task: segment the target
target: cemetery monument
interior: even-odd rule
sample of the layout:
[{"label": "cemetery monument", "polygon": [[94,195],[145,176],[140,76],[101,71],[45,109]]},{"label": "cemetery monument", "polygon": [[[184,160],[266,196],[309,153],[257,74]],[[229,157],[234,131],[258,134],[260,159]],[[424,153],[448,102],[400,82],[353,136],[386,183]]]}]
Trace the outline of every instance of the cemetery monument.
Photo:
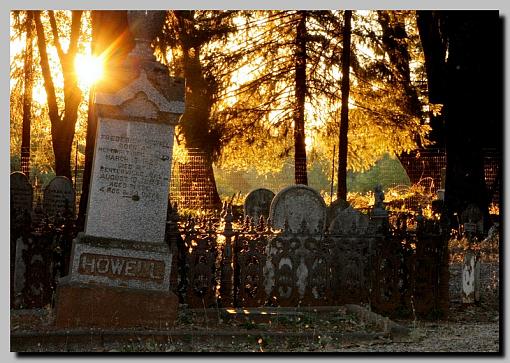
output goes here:
[{"label": "cemetery monument", "polygon": [[165,17],[165,11],[128,11],[128,22],[136,44],[121,67],[112,71],[112,77],[98,85],[94,107],[98,122],[85,229],[73,242],[69,275],[60,282],[57,293],[56,312],[56,324],[60,327],[142,327],[164,328],[170,326],[175,318],[178,304],[177,296],[169,290],[172,255],[164,239],[174,131],[175,126],[184,111],[184,80],[170,77],[166,67],[157,62],[150,47],[151,41],[162,27]]}]

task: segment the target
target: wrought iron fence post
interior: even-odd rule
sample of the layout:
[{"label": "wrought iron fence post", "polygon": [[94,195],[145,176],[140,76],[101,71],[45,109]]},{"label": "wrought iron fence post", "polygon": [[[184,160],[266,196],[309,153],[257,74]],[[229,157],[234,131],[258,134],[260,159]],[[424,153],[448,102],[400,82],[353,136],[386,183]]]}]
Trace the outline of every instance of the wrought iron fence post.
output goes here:
[{"label": "wrought iron fence post", "polygon": [[221,302],[223,307],[235,305],[236,300],[235,293],[235,287],[233,283],[234,271],[233,267],[232,238],[235,234],[232,227],[233,216],[232,211],[232,205],[226,206],[225,223],[223,234],[225,237],[225,244],[222,251],[221,274],[221,281],[220,290]]}]

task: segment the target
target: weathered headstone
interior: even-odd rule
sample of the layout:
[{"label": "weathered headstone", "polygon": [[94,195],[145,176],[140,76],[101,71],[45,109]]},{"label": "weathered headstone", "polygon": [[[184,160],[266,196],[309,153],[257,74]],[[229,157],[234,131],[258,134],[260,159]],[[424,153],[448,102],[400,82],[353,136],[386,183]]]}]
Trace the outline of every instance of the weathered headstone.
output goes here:
[{"label": "weathered headstone", "polygon": [[463,304],[472,304],[480,301],[480,260],[478,255],[471,249],[467,249],[464,258],[462,269],[462,300]]},{"label": "weathered headstone", "polygon": [[[464,304],[471,304],[480,301],[480,260],[479,255],[472,250],[471,246],[465,251],[464,261],[462,269],[462,300]],[[483,233],[483,215],[479,208],[475,204],[470,204],[461,214],[461,220],[463,224],[463,228],[469,244],[474,243],[473,238],[478,234]]]},{"label": "weathered headstone", "polygon": [[350,205],[348,202],[342,199],[337,199],[331,203],[327,208],[326,226],[330,225],[332,220],[334,219],[337,213],[349,207]]},{"label": "weathered headstone", "polygon": [[337,210],[328,228],[329,234],[344,234],[352,236],[361,235],[365,235],[369,233],[370,229],[370,218],[366,215],[356,210],[349,206],[349,207],[341,210]]},{"label": "weathered headstone", "polygon": [[15,261],[15,266],[13,280],[13,290],[14,296],[13,303],[16,308],[41,308],[51,302],[52,289],[51,288],[51,259],[49,250],[45,244],[43,239],[39,239],[35,236],[21,236],[16,240]]},{"label": "weathered headstone", "polygon": [[135,37],[135,46],[121,68],[113,71],[116,82],[106,81],[98,87],[95,104],[98,122],[89,200],[84,233],[74,240],[69,278],[59,285],[56,324],[62,327],[68,326],[133,327],[138,326],[164,328],[172,324],[176,316],[178,297],[169,291],[172,255],[165,241],[165,230],[174,128],[184,110],[184,81],[168,76],[168,69],[156,61],[149,44],[162,26],[165,18],[165,11],[128,11],[129,26]]},{"label": "weathered headstone", "polygon": [[445,194],[445,189],[446,173],[446,169],[444,166],[442,169],[441,167],[440,178],[440,186],[438,190],[437,189],[436,194],[439,200],[443,200],[444,202]]},{"label": "weathered headstone", "polygon": [[28,179],[24,173],[18,172],[13,172],[10,177],[10,189],[11,209],[21,213],[26,210],[30,213],[32,211],[33,195],[33,190],[31,185]]},{"label": "weathered headstone", "polygon": [[297,232],[303,227],[303,221],[306,221],[306,226],[311,233],[323,233],[326,217],[326,206],[324,200],[318,192],[308,186],[302,185],[294,185],[283,189],[275,196],[271,204],[269,217],[270,217],[272,226],[277,229],[284,229],[286,222],[291,232]]},{"label": "weathered headstone", "polygon": [[59,214],[63,214],[67,206],[68,210],[74,214],[75,208],[75,192],[72,183],[68,178],[61,176],[57,176],[48,183],[43,192],[43,209],[45,214],[50,217]]},{"label": "weathered headstone", "polygon": [[244,217],[249,216],[256,223],[259,219],[261,215],[266,219],[268,219],[271,202],[275,195],[271,190],[263,188],[259,188],[252,191],[247,195],[244,205]]},{"label": "weathered headstone", "polygon": [[461,221],[463,224],[464,230],[466,233],[470,233],[469,237],[473,237],[477,234],[483,234],[483,217],[482,213],[478,207],[474,204],[469,204],[466,208],[461,214]]}]

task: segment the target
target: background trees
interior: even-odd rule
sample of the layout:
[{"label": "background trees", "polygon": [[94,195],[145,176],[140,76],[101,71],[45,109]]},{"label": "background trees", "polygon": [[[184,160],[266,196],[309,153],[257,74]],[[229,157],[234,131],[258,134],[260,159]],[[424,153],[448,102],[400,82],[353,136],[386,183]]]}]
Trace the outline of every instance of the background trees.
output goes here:
[{"label": "background trees", "polygon": [[[71,166],[74,161],[71,155],[77,150],[73,141],[74,134],[83,135],[87,106],[80,95],[82,86],[77,83],[74,67],[74,60],[78,54],[83,55],[88,42],[87,14],[78,21],[75,15],[73,39],[76,49],[70,46],[70,39],[73,17],[70,11],[39,12],[35,11],[12,11],[11,16],[11,92],[10,97],[11,139],[11,156],[16,164],[17,154],[14,150],[18,150],[21,142],[24,149],[24,155],[28,155],[28,145],[30,145],[31,176],[36,180],[55,173],[58,163],[59,173],[71,177]],[[21,122],[24,117],[25,130],[28,131],[28,118],[30,114],[30,140],[27,132],[21,141]],[[31,55],[32,59],[30,67],[23,67],[23,61]],[[64,77],[61,59],[65,59],[66,72]],[[45,54],[41,54],[38,43],[44,45]],[[59,37],[57,42],[52,41],[55,34]],[[25,26],[32,22],[31,29]],[[57,32],[53,32],[51,23]],[[44,74],[40,65],[44,65]],[[60,52],[56,50],[59,43]],[[23,165],[28,165],[24,160]]]},{"label": "background trees", "polygon": [[[206,191],[217,205],[219,199],[212,164],[225,169],[257,170],[260,174],[283,169],[285,161],[293,164],[295,183],[308,183],[307,170],[314,161],[329,172],[334,148],[342,136],[341,170],[365,171],[385,154],[395,155],[428,145],[431,126],[435,141],[442,139],[443,133],[429,113],[429,90],[432,101],[445,104],[446,131],[444,135],[449,142],[449,165],[459,165],[448,172],[451,210],[459,209],[454,200],[473,200],[475,194],[483,199],[478,151],[487,144],[488,137],[479,138],[479,125],[474,119],[486,121],[487,129],[494,130],[498,124],[498,107],[487,107],[496,97],[491,86],[497,77],[492,65],[493,49],[500,49],[491,36],[495,30],[492,17],[478,14],[419,12],[417,19],[415,11],[353,11],[350,28],[347,22],[349,11],[218,11],[191,10],[187,11],[169,11],[165,27],[155,43],[161,60],[170,65],[171,73],[186,78],[186,111],[177,130],[177,143],[180,148],[203,155],[204,175],[190,174],[180,182],[192,184],[194,177],[208,180]],[[21,125],[33,114],[33,123],[49,122],[51,131],[32,127],[32,144],[44,139],[34,135],[50,134],[54,157],[47,160],[57,174],[69,176],[74,132],[83,140],[87,101],[74,72],[74,58],[89,46],[92,32],[92,52],[96,54],[108,53],[107,62],[121,62],[132,43],[123,12],[35,11],[33,36],[37,43],[32,56],[38,66],[32,74],[25,65],[30,63],[30,12],[13,12],[12,39],[24,44],[22,51],[13,56],[11,71],[11,150],[19,150],[22,144]],[[93,110],[89,109],[87,130],[86,171],[90,169],[94,130]],[[473,176],[472,186],[461,192],[464,187],[451,181],[467,173]],[[31,102],[30,91],[43,83],[46,92],[41,109],[39,92],[34,92]],[[348,110],[348,130],[340,130],[340,113]],[[476,171],[465,162],[468,151],[477,162]],[[343,172],[339,182],[339,196],[344,198]],[[484,28],[481,35],[473,35],[477,26]],[[84,175],[84,186],[88,184],[88,171]],[[349,46],[347,40],[348,28],[352,39]],[[32,102],[32,113],[27,111]]]},{"label": "background trees", "polygon": [[501,21],[497,11],[419,11],[417,18],[425,54],[431,99],[435,102],[444,104],[443,110],[445,121],[445,142],[447,159],[445,204],[451,221],[455,223],[463,210],[471,203],[477,205],[484,214],[486,223],[488,219],[488,198],[483,165],[483,147],[494,147],[501,151],[501,142],[502,126],[501,99],[502,95],[501,58]]},{"label": "background trees", "polygon": [[[34,18],[37,35],[37,43],[40,56],[40,66],[44,81],[44,86],[47,98],[48,113],[51,124],[52,143],[55,159],[55,171],[57,175],[65,176],[71,179],[71,154],[79,106],[82,100],[82,92],[79,87],[74,67],[75,59],[77,54],[80,36],[82,17],[82,11],[72,11],[72,15],[69,43],[66,53],[62,45],[57,24],[54,11],[50,10],[47,13],[49,20],[53,43],[56,49],[61,69],[51,70],[47,52],[48,43],[41,17],[41,11],[34,11]],[[63,108],[59,109],[55,87],[53,78],[56,72],[63,75]]]},{"label": "background trees", "polygon": [[175,75],[184,77],[186,82],[186,107],[176,133],[178,143],[183,143],[186,149],[201,156],[194,160],[202,166],[194,170],[186,170],[186,165],[182,166],[180,172],[184,177],[180,179],[181,187],[189,190],[193,189],[193,185],[199,185],[200,197],[215,206],[220,206],[220,199],[217,189],[212,164],[217,160],[223,145],[222,138],[226,135],[222,125],[217,123],[212,115],[212,110],[218,87],[216,76],[211,70],[210,63],[204,62],[204,57],[208,56],[208,48],[214,43],[221,44],[233,29],[231,22],[233,12],[229,11],[218,12],[189,10],[181,11],[170,11],[168,21],[159,40],[159,47],[163,53],[171,52],[172,65]]}]

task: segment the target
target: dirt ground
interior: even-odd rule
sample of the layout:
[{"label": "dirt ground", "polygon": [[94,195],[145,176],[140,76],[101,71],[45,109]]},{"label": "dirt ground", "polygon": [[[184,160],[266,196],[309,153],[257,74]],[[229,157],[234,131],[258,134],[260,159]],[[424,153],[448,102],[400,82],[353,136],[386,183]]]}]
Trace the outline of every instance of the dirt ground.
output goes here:
[{"label": "dirt ground", "polygon": [[[451,306],[448,321],[425,321],[403,320],[395,321],[400,325],[410,329],[409,335],[403,339],[395,340],[389,336],[381,333],[380,329],[349,314],[341,306],[335,313],[301,313],[288,316],[283,315],[264,321],[223,319],[220,315],[212,318],[182,310],[171,332],[188,332],[180,337],[163,342],[149,339],[132,339],[128,341],[104,341],[100,344],[94,345],[76,343],[72,346],[60,347],[37,343],[19,350],[37,352],[59,351],[104,352],[443,352],[447,353],[470,352],[498,353],[500,349],[499,306],[493,302],[468,307],[458,304]],[[11,311],[11,335],[35,332],[43,336],[45,332],[54,332],[52,311],[48,309],[27,311]],[[230,339],[197,339],[202,334],[209,334],[216,338],[226,332],[235,332]],[[355,339],[338,337],[343,334],[360,336]]]}]

